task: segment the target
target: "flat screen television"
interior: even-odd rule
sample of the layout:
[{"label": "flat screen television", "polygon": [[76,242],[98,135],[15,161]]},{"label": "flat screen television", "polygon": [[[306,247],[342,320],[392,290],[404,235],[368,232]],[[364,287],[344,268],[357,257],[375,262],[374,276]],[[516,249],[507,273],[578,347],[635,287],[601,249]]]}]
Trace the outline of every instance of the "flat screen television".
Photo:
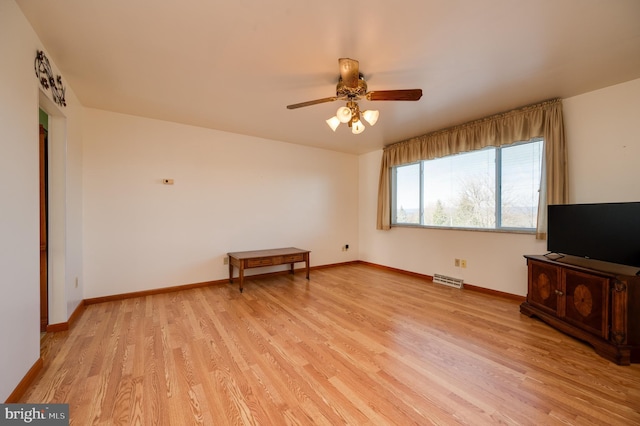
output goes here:
[{"label": "flat screen television", "polygon": [[640,202],[549,205],[548,212],[547,248],[549,252],[599,260],[614,263],[632,266],[640,268]]}]

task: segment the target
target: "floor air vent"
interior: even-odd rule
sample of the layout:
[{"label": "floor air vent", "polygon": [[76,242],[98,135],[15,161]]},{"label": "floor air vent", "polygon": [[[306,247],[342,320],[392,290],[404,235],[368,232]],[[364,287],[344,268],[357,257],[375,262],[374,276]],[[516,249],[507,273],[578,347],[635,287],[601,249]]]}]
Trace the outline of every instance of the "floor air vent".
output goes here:
[{"label": "floor air vent", "polygon": [[433,282],[441,284],[460,289],[463,287],[463,280],[461,279],[450,277],[444,275],[438,274],[434,274],[433,278]]}]

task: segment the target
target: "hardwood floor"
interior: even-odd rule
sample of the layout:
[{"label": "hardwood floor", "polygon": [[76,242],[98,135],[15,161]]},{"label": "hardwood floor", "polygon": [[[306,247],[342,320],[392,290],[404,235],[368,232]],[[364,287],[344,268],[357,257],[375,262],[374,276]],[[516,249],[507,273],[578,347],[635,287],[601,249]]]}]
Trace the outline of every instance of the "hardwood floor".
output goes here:
[{"label": "hardwood floor", "polygon": [[90,305],[70,331],[48,334],[43,349],[45,368],[20,402],[70,403],[71,425],[139,424],[144,425],[222,425],[226,424],[301,425],[469,424],[552,425],[625,425],[640,424],[640,365],[617,366],[596,355],[590,347],[518,312],[518,302],[474,292],[457,290],[379,268],[356,264],[312,271],[310,282],[300,273],[246,279],[244,293],[239,293],[237,285],[221,285]]}]

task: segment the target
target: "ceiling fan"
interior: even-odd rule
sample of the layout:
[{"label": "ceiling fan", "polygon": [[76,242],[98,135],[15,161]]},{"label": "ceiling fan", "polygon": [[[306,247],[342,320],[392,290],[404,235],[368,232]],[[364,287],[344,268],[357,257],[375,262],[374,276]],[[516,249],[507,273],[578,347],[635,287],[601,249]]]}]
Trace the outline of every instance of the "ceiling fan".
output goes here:
[{"label": "ceiling fan", "polygon": [[[339,58],[340,77],[336,87],[336,96],[324,98],[288,105],[287,109],[295,109],[338,100],[347,100],[346,106],[339,108],[335,116],[327,120],[327,124],[335,131],[340,123],[347,123],[355,135],[364,131],[364,126],[360,120],[361,114],[357,101],[363,99],[371,101],[418,101],[422,95],[422,89],[391,90],[375,91],[368,92],[366,83],[363,74],[359,72],[359,61],[348,58]],[[367,110],[362,112],[362,116],[370,125],[374,125],[380,113],[376,110]]]}]

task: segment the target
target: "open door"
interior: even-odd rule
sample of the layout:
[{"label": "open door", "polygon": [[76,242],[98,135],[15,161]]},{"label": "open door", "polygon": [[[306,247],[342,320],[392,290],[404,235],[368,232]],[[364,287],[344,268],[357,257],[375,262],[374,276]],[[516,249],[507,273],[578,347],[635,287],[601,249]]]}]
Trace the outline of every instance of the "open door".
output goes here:
[{"label": "open door", "polygon": [[47,262],[48,245],[47,242],[47,207],[48,203],[47,178],[48,169],[47,166],[47,159],[48,155],[47,148],[47,136],[46,131],[41,124],[39,127],[39,161],[40,179],[39,183],[40,193],[40,331],[45,332],[48,325],[48,285]]}]

